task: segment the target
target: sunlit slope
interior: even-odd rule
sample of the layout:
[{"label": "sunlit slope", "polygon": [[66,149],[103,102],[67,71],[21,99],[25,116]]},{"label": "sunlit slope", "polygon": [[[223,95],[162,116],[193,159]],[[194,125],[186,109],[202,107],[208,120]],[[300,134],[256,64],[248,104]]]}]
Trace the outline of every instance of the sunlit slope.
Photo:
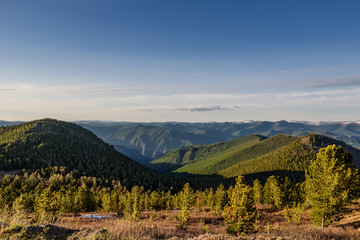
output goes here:
[{"label": "sunlit slope", "polygon": [[204,145],[184,147],[173,151],[169,153],[164,156],[154,160],[150,162],[149,166],[154,169],[160,172],[169,173],[187,164],[195,163],[204,159],[208,159],[211,157],[215,157],[221,155],[225,153],[231,152],[237,149],[255,144],[265,138],[261,136],[257,135],[252,135],[244,137],[234,140],[208,145]]},{"label": "sunlit slope", "polygon": [[145,164],[152,160],[181,147],[186,147],[191,145],[210,144],[232,140],[253,134],[270,137],[280,134],[284,134],[294,136],[303,136],[314,132],[343,141],[356,148],[360,148],[360,126],[359,122],[345,123],[347,122],[332,122],[315,124],[303,122],[294,122],[280,121],[276,122],[262,121],[253,121],[238,123],[233,122],[217,123],[213,122],[209,123],[178,123],[174,122],[156,123],[102,122],[97,121],[93,122],[89,121],[79,123],[93,132],[108,143],[114,145],[119,151],[124,153],[132,158]]},{"label": "sunlit slope", "polygon": [[294,141],[297,138],[281,134],[264,140],[260,139],[261,141],[251,143],[230,149],[228,151],[224,151],[208,156],[204,156],[201,160],[187,164],[184,166],[174,171],[176,173],[180,173],[199,174],[204,175],[215,174],[221,171],[239,163],[251,159],[256,158],[263,155],[273,151]]},{"label": "sunlit slope", "polygon": [[227,178],[237,177],[235,176],[243,175],[256,174],[261,175],[261,173],[282,172],[286,173],[287,176],[294,175],[293,178],[303,177],[305,169],[307,168],[311,160],[316,158],[316,154],[320,148],[333,144],[340,145],[346,150],[352,153],[355,165],[360,166],[359,162],[360,152],[359,150],[349,146],[343,142],[318,134],[310,134],[300,138],[292,143],[277,150],[257,158],[244,161],[217,173]]},{"label": "sunlit slope", "polygon": [[31,169],[35,169],[46,168],[52,166],[65,166],[67,169],[76,171],[81,175],[98,177],[110,180],[114,179],[119,180],[126,186],[141,185],[148,187],[155,188],[170,184],[171,180],[167,177],[160,174],[140,164],[118,152],[111,146],[103,141],[90,131],[76,124],[50,119],[43,119],[3,128],[5,127],[0,128],[0,170]]},{"label": "sunlit slope", "polygon": [[265,137],[257,135],[250,135],[235,140],[209,145],[199,147],[193,146],[176,150],[158,159],[153,160],[150,166],[159,171],[167,173],[183,173],[204,175],[208,175],[216,173],[231,166],[243,161],[261,156],[276,149],[288,144],[297,138],[284,135],[278,135],[268,139]]}]

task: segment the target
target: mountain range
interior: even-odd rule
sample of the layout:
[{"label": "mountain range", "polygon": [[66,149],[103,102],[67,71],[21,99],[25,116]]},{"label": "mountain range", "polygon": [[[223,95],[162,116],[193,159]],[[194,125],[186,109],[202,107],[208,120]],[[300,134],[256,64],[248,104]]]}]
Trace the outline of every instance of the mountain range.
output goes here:
[{"label": "mountain range", "polygon": [[177,148],[203,144],[212,144],[236,139],[245,136],[255,134],[267,137],[271,137],[280,134],[284,134],[292,136],[303,136],[312,133],[318,133],[344,142],[356,148],[360,148],[360,124],[357,122],[324,122],[316,124],[307,122],[296,122],[280,121],[276,122],[262,121],[211,123],[182,123],[178,122],[150,123],[108,122],[91,121],[75,122],[92,131],[98,136],[124,154],[144,164],[148,164],[152,160],[162,156]]},{"label": "mountain range", "polygon": [[[155,123],[151,124],[90,122],[86,123],[87,128],[92,128],[92,132],[78,124],[50,119],[42,119],[35,121],[0,127],[0,171],[6,171],[26,169],[31,170],[45,169],[55,166],[61,166],[78,175],[96,177],[110,181],[115,180],[120,181],[122,185],[129,187],[136,185],[141,185],[148,189],[162,189],[179,188],[184,182],[181,178],[191,181],[199,186],[205,186],[209,184],[230,183],[236,176],[245,175],[248,181],[257,178],[263,180],[272,175],[286,176],[295,182],[304,181],[304,173],[311,160],[316,158],[316,154],[320,148],[333,144],[340,145],[353,155],[355,165],[360,168],[360,150],[353,147],[342,141],[317,133],[311,133],[304,136],[293,136],[285,134],[278,134],[269,137],[264,135],[269,135],[281,131],[293,132],[293,135],[303,133],[305,128],[303,123],[273,123],[265,122],[236,124],[232,123],[209,123],[205,124],[175,123]],[[334,132],[346,132],[355,135],[358,127],[356,123],[349,124],[322,125],[323,129],[330,129]],[[147,167],[120,153],[121,149],[127,149],[129,153],[142,156]],[[246,134],[253,131],[264,134],[250,134],[239,138],[238,135]],[[294,134],[295,126],[303,126]],[[118,143],[113,146],[103,140]],[[144,151],[138,151],[130,146],[136,146]],[[224,141],[218,139],[236,138]],[[264,131],[272,126],[271,131]],[[203,144],[195,144],[196,140]],[[339,139],[345,136],[339,134]],[[143,156],[152,154],[150,157]]]},{"label": "mountain range", "polygon": [[64,167],[69,171],[77,172],[77,175],[96,177],[110,181],[115,180],[120,181],[123,186],[130,187],[136,185],[143,186],[149,189],[169,189],[173,186],[181,185],[174,180],[151,169],[127,157],[114,149],[114,147],[105,142],[90,131],[74,123],[67,122],[50,119],[43,119],[4,127],[0,127],[0,170],[5,171],[26,169],[31,170],[44,169],[55,166],[60,166]]},{"label": "mountain range", "polygon": [[295,182],[303,181],[305,176],[305,171],[312,160],[316,158],[316,154],[320,148],[335,144],[342,147],[352,154],[354,163],[359,169],[360,165],[360,150],[352,147],[341,141],[318,134],[311,133],[305,136],[299,137],[295,137],[283,134],[279,134],[269,138],[257,135],[250,135],[234,140],[209,145],[193,146],[180,148],[150,162],[149,166],[160,172],[177,177],[197,178],[208,179],[229,179],[234,178],[240,175],[244,175],[248,178],[265,180],[272,175],[278,175],[289,178]]}]

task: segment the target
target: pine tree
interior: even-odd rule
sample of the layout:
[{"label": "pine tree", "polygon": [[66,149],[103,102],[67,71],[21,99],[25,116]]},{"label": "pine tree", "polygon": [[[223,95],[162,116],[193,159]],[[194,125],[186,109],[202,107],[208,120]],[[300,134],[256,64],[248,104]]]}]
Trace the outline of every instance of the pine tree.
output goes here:
[{"label": "pine tree", "polygon": [[162,207],[161,196],[157,191],[152,191],[149,198],[149,209],[152,210],[158,210]]},{"label": "pine tree", "polygon": [[257,204],[262,204],[263,202],[263,191],[262,187],[263,188],[259,179],[257,179],[253,181],[253,188],[254,198],[254,202]]},{"label": "pine tree", "polygon": [[265,203],[269,204],[277,208],[277,209],[281,209],[284,205],[284,201],[285,195],[282,188],[279,177],[274,176],[270,176],[267,180],[264,187],[264,199]]},{"label": "pine tree", "polygon": [[236,180],[236,184],[234,188],[229,202],[229,206],[228,210],[224,213],[224,217],[227,224],[227,228],[226,229],[229,234],[236,235],[242,235],[248,233],[255,232],[257,229],[257,220],[259,216],[255,207],[254,206],[254,201],[253,192],[251,188],[244,183],[244,176],[239,176]]},{"label": "pine tree", "polygon": [[207,205],[211,208],[209,209],[214,210],[215,202],[215,198],[214,189],[211,187],[209,190],[207,197]]},{"label": "pine tree", "polygon": [[54,192],[51,192],[50,188],[47,188],[43,190],[43,192],[36,198],[35,205],[35,218],[39,221],[46,219],[50,221],[54,221],[56,220],[60,210],[60,206],[58,201]]},{"label": "pine tree", "polygon": [[61,210],[64,212],[72,213],[74,216],[78,215],[79,211],[80,211],[79,206],[80,205],[76,204],[75,196],[72,190],[67,190],[61,199]]},{"label": "pine tree", "polygon": [[140,216],[140,214],[143,208],[142,209],[141,198],[141,190],[138,186],[134,186],[131,190],[131,194],[132,210],[132,220],[136,221],[139,220]]},{"label": "pine tree", "polygon": [[190,208],[192,205],[194,196],[193,191],[189,183],[186,183],[183,188],[183,189],[179,194],[179,201],[181,210],[176,218],[179,224],[177,225],[178,229],[186,229],[190,223]]},{"label": "pine tree", "polygon": [[106,193],[102,196],[101,200],[102,198],[102,208],[104,212],[108,212],[112,211],[112,202],[110,193]]},{"label": "pine tree", "polygon": [[282,188],[283,196],[283,200],[284,204],[288,202],[291,202],[291,198],[293,186],[289,178],[286,176],[281,187]]},{"label": "pine tree", "polygon": [[223,184],[220,184],[215,193],[215,212],[217,215],[221,215],[222,212],[228,201],[228,198],[227,193]]},{"label": "pine tree", "polygon": [[306,196],[312,207],[310,218],[313,223],[318,226],[328,226],[335,217],[340,218],[345,209],[346,205],[359,196],[359,176],[358,171],[352,163],[352,158],[351,154],[347,152],[340,146],[331,145],[324,148],[320,149],[316,159],[312,161],[306,173]]},{"label": "pine tree", "polygon": [[77,206],[77,209],[82,212],[91,211],[95,210],[95,201],[94,196],[90,190],[85,186],[81,186],[80,188],[79,186],[77,193],[75,197],[75,202]]}]

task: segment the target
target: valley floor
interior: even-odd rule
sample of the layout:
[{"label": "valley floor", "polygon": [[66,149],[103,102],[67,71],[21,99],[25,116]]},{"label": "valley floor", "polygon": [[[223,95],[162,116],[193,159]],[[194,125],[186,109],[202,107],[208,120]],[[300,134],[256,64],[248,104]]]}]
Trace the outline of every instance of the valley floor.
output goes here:
[{"label": "valley floor", "polygon": [[308,217],[308,212],[305,211],[302,215],[302,220],[300,224],[286,222],[282,211],[272,211],[271,208],[264,206],[258,207],[261,214],[260,224],[260,229],[257,233],[246,235],[242,237],[233,237],[227,234],[225,229],[226,225],[222,217],[215,215],[206,209],[194,209],[191,214],[191,225],[185,230],[178,230],[176,218],[178,211],[157,211],[143,212],[139,221],[131,221],[122,219],[117,217],[113,214],[103,213],[92,213],[97,216],[106,215],[111,215],[108,217],[99,219],[83,217],[90,213],[84,213],[77,217],[66,214],[57,219],[54,223],[44,223],[36,225],[30,225],[31,220],[31,216],[25,219],[21,219],[15,216],[7,216],[3,214],[0,217],[0,228],[1,230],[0,239],[44,239],[48,240],[53,239],[130,239],[194,239],[210,239],[214,240],[231,239],[316,239],[324,240],[331,239],[360,239],[360,203],[350,207],[352,212],[348,214],[340,222],[335,222],[329,227],[323,230],[313,226]]}]

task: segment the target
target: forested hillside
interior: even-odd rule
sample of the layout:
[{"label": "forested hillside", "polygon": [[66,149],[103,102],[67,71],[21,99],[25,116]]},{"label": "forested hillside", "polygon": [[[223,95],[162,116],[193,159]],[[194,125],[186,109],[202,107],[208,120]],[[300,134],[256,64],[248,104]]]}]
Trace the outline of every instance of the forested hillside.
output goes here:
[{"label": "forested hillside", "polygon": [[341,146],[353,155],[355,166],[360,167],[360,150],[354,148],[340,141],[318,134],[311,134],[301,137],[296,137],[281,134],[268,138],[257,135],[251,135],[234,140],[210,145],[192,146],[175,150],[164,156],[150,162],[149,166],[157,170],[170,175],[178,177],[185,177],[193,179],[214,180],[225,182],[240,175],[245,175],[248,180],[251,181],[257,178],[265,180],[271,175],[275,175],[283,177],[288,177],[295,182],[300,182],[304,180],[304,171],[312,159],[316,158],[316,154],[319,149],[333,144]]},{"label": "forested hillside", "polygon": [[297,137],[286,136],[288,135],[277,135],[270,138],[260,141],[256,143],[233,148],[229,151],[220,152],[216,154],[207,157],[205,156],[199,161],[194,162],[186,165],[174,171],[176,173],[180,173],[184,172],[192,174],[216,174],[220,171],[228,168],[234,165],[244,161],[258,157],[273,151],[294,141]]},{"label": "forested hillside", "polygon": [[319,150],[319,149],[333,144],[344,147],[343,148],[352,154],[354,163],[359,169],[360,165],[360,150],[354,148],[340,141],[318,134],[309,134],[309,135],[302,137],[290,144],[279,149],[262,156],[242,162],[222,171],[218,172],[218,174],[227,178],[235,177],[241,175],[249,175],[253,178],[266,179],[272,175],[278,175],[283,177],[287,176],[293,181],[298,182],[303,181],[305,176],[305,171],[312,160],[316,158],[316,154]]},{"label": "forested hillside", "polygon": [[97,177],[110,180],[118,180],[125,186],[141,185],[147,188],[160,189],[169,189],[172,185],[176,187],[177,183],[169,178],[158,173],[136,162],[115,150],[114,148],[100,139],[90,131],[85,129],[77,124],[49,119],[44,119],[26,123],[0,128],[0,169],[5,170],[28,169],[34,170],[54,166],[63,166],[70,171],[77,171],[79,175]]},{"label": "forested hillside", "polygon": [[240,162],[260,156],[288,144],[297,138],[284,135],[279,135],[268,139],[265,137],[258,135],[250,135],[235,140],[209,145],[187,147],[176,150],[162,157],[152,161],[149,166],[150,166],[159,171],[167,173],[175,172],[179,173],[202,174],[207,175],[216,173]]},{"label": "forested hillside", "polygon": [[346,123],[338,122],[326,122],[315,124],[304,122],[294,122],[280,121],[276,122],[262,121],[236,122],[214,123],[176,123],[172,122],[158,123],[154,123],[98,122],[87,121],[78,123],[94,132],[98,136],[119,149],[135,160],[146,163],[171,151],[180,147],[203,144],[212,144],[236,139],[245,136],[256,134],[268,137],[274,136],[278,134],[285,134],[293,136],[303,136],[307,134],[315,132],[343,141],[356,148],[360,148],[360,124],[355,122]]}]

